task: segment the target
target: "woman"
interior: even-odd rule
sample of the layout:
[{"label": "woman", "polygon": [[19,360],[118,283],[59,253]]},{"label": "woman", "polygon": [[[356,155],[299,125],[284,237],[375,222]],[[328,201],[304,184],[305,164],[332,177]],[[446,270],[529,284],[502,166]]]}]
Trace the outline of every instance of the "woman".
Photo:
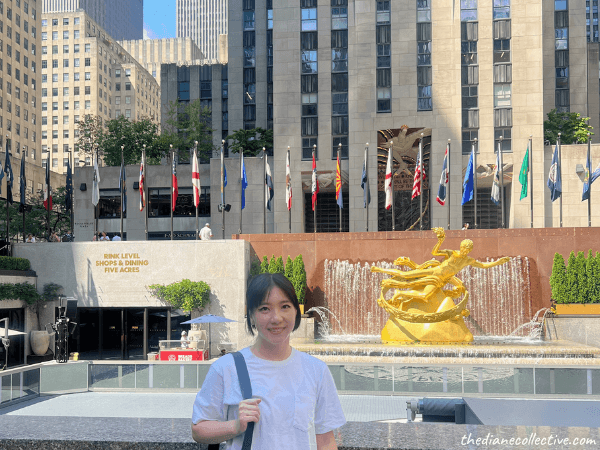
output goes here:
[{"label": "woman", "polygon": [[261,274],[251,280],[246,293],[247,329],[251,335],[258,335],[253,345],[241,350],[247,365],[252,388],[253,399],[243,400],[233,356],[225,355],[213,363],[194,403],[192,422],[192,436],[196,442],[212,444],[226,441],[227,449],[241,449],[248,422],[255,422],[252,447],[256,449],[323,450],[338,450],[332,431],[344,425],[345,420],[332,376],[325,363],[307,354],[297,351],[290,346],[290,335],[300,324],[300,311],[297,298],[291,282],[281,274]]}]

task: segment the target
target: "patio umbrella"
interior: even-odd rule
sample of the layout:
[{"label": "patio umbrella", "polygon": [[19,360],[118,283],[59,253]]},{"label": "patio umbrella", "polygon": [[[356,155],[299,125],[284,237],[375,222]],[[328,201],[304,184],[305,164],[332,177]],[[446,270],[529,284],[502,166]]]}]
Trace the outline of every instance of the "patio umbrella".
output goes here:
[{"label": "patio umbrella", "polygon": [[210,323],[238,322],[234,320],[225,318],[220,316],[209,314],[204,315],[181,323],[182,324],[189,324],[204,323],[208,323],[208,337],[209,343],[208,341],[209,360],[211,356],[210,352],[211,346],[211,338]]}]

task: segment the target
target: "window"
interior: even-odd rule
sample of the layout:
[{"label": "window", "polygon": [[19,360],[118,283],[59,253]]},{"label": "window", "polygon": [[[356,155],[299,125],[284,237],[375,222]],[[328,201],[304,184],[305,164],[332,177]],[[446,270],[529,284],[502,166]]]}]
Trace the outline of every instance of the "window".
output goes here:
[{"label": "window", "polygon": [[47,46],[42,46],[42,55],[46,55],[48,54],[48,50]]},{"label": "window", "polygon": [[253,30],[254,30],[255,26],[255,12],[253,11],[243,11],[244,31]]},{"label": "window", "polygon": [[86,42],[84,49],[85,52],[87,53],[91,52],[91,44],[87,44]]},{"label": "window", "polygon": [[69,38],[69,31],[63,31],[63,40],[68,40]]},{"label": "window", "polygon": [[494,40],[494,63],[503,63],[510,62],[510,39],[505,39],[501,40]]},{"label": "window", "polygon": [[91,102],[90,100],[86,100],[85,103],[85,107],[86,111],[87,109],[91,109]]},{"label": "window", "polygon": [[125,69],[125,76],[129,77],[130,75],[131,77],[131,69]]},{"label": "window", "polygon": [[63,118],[63,124],[69,124],[69,117],[68,115],[64,115]]},{"label": "window", "polygon": [[74,81],[80,81],[80,73],[76,72],[75,74],[74,72]]},{"label": "window", "polygon": [[58,18],[53,18],[52,21],[52,25],[54,26],[58,26]]},{"label": "window", "polygon": [[130,96],[126,96],[125,99],[125,104],[131,104],[131,98]]},{"label": "window", "polygon": [[115,69],[115,77],[117,78],[121,77],[121,70],[119,69]]},{"label": "window", "polygon": [[317,8],[302,8],[301,27],[301,31],[317,31]]},{"label": "window", "polygon": [[63,45],[63,54],[68,54],[69,52],[69,46],[67,45]]},{"label": "window", "polygon": [[85,67],[87,67],[91,66],[91,58],[85,58],[84,63]]},{"label": "window", "polygon": [[58,31],[53,31],[52,34],[52,40],[58,40]]},{"label": "window", "polygon": [[91,88],[90,86],[86,86],[85,85],[84,90],[85,95],[90,95],[91,93]]},{"label": "window", "polygon": [[85,72],[85,80],[91,80],[91,73],[89,72]]},{"label": "window", "polygon": [[52,95],[53,97],[58,96],[58,88],[52,88]]},{"label": "window", "polygon": [[75,86],[74,89],[74,95],[78,96],[79,94],[80,96],[80,88],[79,86]]},{"label": "window", "polygon": [[130,91],[131,89],[131,83],[127,82],[126,84],[125,82],[125,89],[126,91]]},{"label": "window", "polygon": [[63,68],[68,68],[69,66],[69,61],[68,59],[64,59],[63,62]]},{"label": "window", "polygon": [[47,32],[43,32],[41,33],[42,39],[42,41],[47,41],[48,39]]},{"label": "window", "polygon": [[[170,188],[148,188],[148,217],[169,217],[171,213],[170,194]],[[180,188],[176,206],[173,215],[179,217],[194,217],[196,213],[196,209],[194,206],[191,187]],[[201,187],[200,198],[198,209],[199,216],[210,216],[210,187]]]},{"label": "window", "polygon": [[79,110],[80,106],[80,102],[78,101],[74,101],[74,108],[75,110]]},{"label": "window", "polygon": [[52,54],[58,54],[58,47],[57,45],[53,45],[52,48]]},{"label": "window", "polygon": [[131,118],[131,111],[130,109],[126,109],[125,112],[125,117],[127,118]]},{"label": "window", "polygon": [[69,25],[69,18],[63,18],[63,25]]},{"label": "window", "polygon": [[477,0],[460,0],[461,8],[461,21],[465,22],[470,21],[477,21]]},{"label": "window", "polygon": [[494,87],[494,107],[511,107],[511,84],[495,84]]},{"label": "window", "polygon": [[69,73],[63,73],[63,82],[68,82],[69,80]]},{"label": "window", "polygon": [[115,91],[121,91],[121,83],[115,83]]},{"label": "window", "polygon": [[121,103],[121,97],[119,96],[115,96],[115,105],[120,105]]},{"label": "window", "polygon": [[78,53],[80,52],[80,48],[79,44],[75,44],[74,47],[74,53]]},{"label": "window", "polygon": [[74,61],[74,67],[80,67],[80,60],[79,58],[75,58]]},{"label": "window", "polygon": [[69,103],[68,101],[64,101],[63,104],[63,110],[69,110]]},{"label": "window", "polygon": [[53,130],[52,133],[52,138],[54,139],[58,139],[58,130]]}]

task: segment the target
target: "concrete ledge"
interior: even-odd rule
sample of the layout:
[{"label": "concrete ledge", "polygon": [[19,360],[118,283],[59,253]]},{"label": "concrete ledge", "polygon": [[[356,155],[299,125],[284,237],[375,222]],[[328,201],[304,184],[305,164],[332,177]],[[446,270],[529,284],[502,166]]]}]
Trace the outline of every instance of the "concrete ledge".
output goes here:
[{"label": "concrete ledge", "polygon": [[[446,450],[472,448],[491,448],[495,450],[575,448],[580,449],[597,449],[600,445],[600,429],[593,428],[457,425],[446,423],[410,423],[350,422],[335,432],[339,450]],[[118,450],[205,450],[208,446],[192,442],[189,419],[104,418],[19,416],[3,415],[0,419],[0,437],[2,450],[21,450],[34,448],[38,450],[79,450],[88,448]],[[583,444],[572,445],[574,439],[584,439]],[[564,445],[566,441],[559,442],[568,438],[571,445]],[[544,438],[554,441],[542,444]],[[489,441],[488,446],[482,442],[486,437]],[[519,446],[514,442],[519,439]]]},{"label": "concrete ledge", "polygon": [[546,318],[544,325],[545,338],[548,340],[566,340],[600,348],[600,317],[583,317],[579,316],[563,317],[557,317],[555,316]]}]

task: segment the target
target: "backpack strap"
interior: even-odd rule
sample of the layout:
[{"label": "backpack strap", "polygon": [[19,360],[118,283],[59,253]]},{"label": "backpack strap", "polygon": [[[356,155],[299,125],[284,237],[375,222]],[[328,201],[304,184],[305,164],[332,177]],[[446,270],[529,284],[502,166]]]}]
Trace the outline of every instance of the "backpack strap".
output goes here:
[{"label": "backpack strap", "polygon": [[[252,398],[252,389],[248,371],[243,355],[239,351],[231,354],[233,355],[237,371],[239,382],[243,398],[248,399]],[[242,450],[249,450],[251,449],[253,433],[255,422],[248,422],[244,437]]]}]

